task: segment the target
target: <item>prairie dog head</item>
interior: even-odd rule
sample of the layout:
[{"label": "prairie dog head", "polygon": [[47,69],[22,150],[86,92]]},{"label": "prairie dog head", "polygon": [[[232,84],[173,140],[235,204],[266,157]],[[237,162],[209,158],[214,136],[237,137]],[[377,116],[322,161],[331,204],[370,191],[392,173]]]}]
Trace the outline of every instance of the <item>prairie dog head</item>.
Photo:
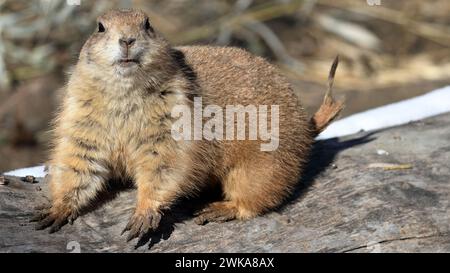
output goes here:
[{"label": "prairie dog head", "polygon": [[112,10],[97,18],[96,29],[86,42],[81,50],[79,64],[98,79],[110,82],[115,79],[123,82],[146,81],[150,84],[158,80],[151,75],[156,77],[158,73],[155,69],[163,70],[165,64],[170,64],[170,47],[164,38],[154,30],[147,15],[144,12],[136,10]]}]

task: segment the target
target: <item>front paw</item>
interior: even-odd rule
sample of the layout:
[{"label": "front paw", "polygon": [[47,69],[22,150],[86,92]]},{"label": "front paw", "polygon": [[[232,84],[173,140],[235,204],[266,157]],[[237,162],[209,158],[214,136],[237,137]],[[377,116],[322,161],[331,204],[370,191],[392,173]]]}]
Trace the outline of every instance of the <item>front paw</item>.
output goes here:
[{"label": "front paw", "polygon": [[50,207],[44,208],[39,211],[31,218],[30,222],[37,222],[35,228],[37,230],[42,230],[50,227],[49,233],[53,233],[61,229],[61,227],[68,223],[72,224],[74,220],[78,217],[78,213],[71,209],[66,207],[60,206],[54,206]]},{"label": "front paw", "polygon": [[161,213],[155,210],[149,209],[142,213],[135,212],[124,229],[121,234],[122,236],[126,231],[130,231],[127,237],[127,242],[135,238],[139,237],[140,241],[144,236],[150,232],[155,231],[159,226],[161,219]]}]

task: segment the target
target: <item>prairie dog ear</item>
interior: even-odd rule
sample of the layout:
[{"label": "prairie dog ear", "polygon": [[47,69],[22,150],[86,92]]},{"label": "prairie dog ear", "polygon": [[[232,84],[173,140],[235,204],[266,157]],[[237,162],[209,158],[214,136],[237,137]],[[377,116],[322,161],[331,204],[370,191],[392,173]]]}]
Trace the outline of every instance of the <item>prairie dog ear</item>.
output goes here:
[{"label": "prairie dog ear", "polygon": [[149,18],[146,18],[144,24],[144,29],[147,31],[154,32],[154,30],[150,23]]}]

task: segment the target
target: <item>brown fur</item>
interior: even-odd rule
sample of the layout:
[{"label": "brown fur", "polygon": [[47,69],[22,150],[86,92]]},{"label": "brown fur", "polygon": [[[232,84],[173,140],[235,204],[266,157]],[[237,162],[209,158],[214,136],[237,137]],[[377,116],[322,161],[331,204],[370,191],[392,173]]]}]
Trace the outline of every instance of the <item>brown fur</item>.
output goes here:
[{"label": "brown fur", "polygon": [[[151,29],[145,29],[146,15],[141,11],[111,11],[98,19],[107,31],[93,34],[82,49],[79,60],[67,86],[67,94],[56,121],[54,147],[50,163],[49,174],[53,200],[51,208],[34,219],[39,221],[38,228],[51,227],[51,231],[56,231],[67,221],[72,222],[84,207],[88,206],[111,178],[132,179],[137,186],[137,202],[135,212],[124,231],[130,231],[128,239],[132,239],[158,227],[162,210],[169,208],[179,197],[195,194],[214,181],[219,181],[223,191],[224,200],[212,204],[199,214],[196,222],[201,224],[210,221],[225,221],[236,218],[244,219],[256,216],[276,207],[289,195],[296,184],[306,161],[315,136],[335,118],[342,106],[331,98],[331,84],[323,105],[310,121],[287,80],[268,62],[241,49],[226,47],[192,46],[173,48],[157,33]],[[176,141],[172,138],[170,129],[174,120],[170,114],[173,107],[179,103],[192,107],[192,96],[201,96],[205,105],[280,105],[279,148],[272,152],[260,152],[260,141]],[[139,54],[140,65],[122,68],[116,61],[116,55]],[[137,42],[128,48],[120,48],[119,43],[120,38],[135,38]]]}]

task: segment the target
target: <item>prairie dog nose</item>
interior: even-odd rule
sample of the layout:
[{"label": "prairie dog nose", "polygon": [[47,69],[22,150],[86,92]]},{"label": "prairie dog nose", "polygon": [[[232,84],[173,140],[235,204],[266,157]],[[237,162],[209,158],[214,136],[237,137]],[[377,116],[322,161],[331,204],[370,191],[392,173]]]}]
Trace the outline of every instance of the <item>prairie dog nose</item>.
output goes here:
[{"label": "prairie dog nose", "polygon": [[134,43],[137,40],[134,38],[121,38],[120,40],[119,38],[119,43],[121,46],[126,48],[127,47],[131,47]]}]

